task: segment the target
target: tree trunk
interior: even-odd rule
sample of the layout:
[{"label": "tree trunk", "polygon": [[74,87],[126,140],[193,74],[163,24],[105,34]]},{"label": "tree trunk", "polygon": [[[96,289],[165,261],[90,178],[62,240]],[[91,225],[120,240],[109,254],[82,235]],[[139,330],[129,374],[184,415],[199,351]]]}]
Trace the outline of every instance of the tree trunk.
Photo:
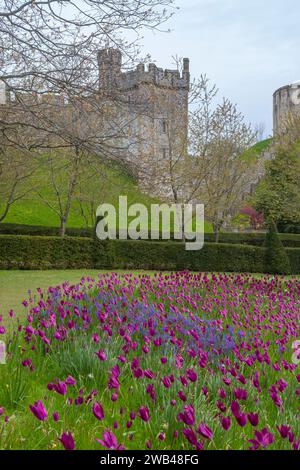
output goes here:
[{"label": "tree trunk", "polygon": [[60,224],[60,236],[63,238],[65,236],[66,230],[66,221],[65,217],[61,217]]},{"label": "tree trunk", "polygon": [[219,236],[220,228],[218,223],[214,224],[213,223],[214,233],[215,239],[215,243],[219,243]]}]

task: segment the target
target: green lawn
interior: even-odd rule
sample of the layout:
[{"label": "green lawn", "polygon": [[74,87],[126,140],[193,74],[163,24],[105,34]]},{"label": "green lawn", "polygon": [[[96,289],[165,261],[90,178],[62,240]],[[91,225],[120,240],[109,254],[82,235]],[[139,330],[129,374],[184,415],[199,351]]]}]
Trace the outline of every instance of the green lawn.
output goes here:
[{"label": "green lawn", "polygon": [[33,294],[38,287],[45,289],[51,286],[55,286],[67,280],[71,283],[75,283],[79,282],[82,276],[90,276],[95,277],[102,271],[96,270],[52,270],[44,271],[8,270],[0,271],[0,314],[6,314],[10,309],[14,309],[16,313],[22,314],[25,310],[21,303],[24,299],[28,298],[28,290],[30,290]]}]

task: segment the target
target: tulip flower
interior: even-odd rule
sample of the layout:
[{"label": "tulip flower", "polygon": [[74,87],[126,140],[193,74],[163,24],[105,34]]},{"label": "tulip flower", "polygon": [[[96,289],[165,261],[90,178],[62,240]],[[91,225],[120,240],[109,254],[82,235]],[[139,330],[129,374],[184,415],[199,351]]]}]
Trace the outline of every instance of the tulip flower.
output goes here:
[{"label": "tulip flower", "polygon": [[179,398],[183,401],[185,402],[187,399],[187,398],[183,391],[181,389],[178,393]]},{"label": "tulip flower", "polygon": [[204,423],[200,423],[199,428],[198,426],[197,432],[203,436],[205,438],[211,440],[213,436],[213,433],[211,429]]},{"label": "tulip flower", "polygon": [[254,413],[248,413],[248,415],[247,415],[249,423],[254,427],[258,425],[259,419],[259,418],[258,414]]},{"label": "tulip flower", "polygon": [[288,435],[290,431],[291,427],[287,425],[279,425],[281,426],[277,426],[277,428],[282,438],[284,438],[288,437]]},{"label": "tulip flower", "polygon": [[29,407],[31,411],[38,420],[44,421],[48,416],[47,410],[46,409],[42,401],[40,400],[39,400],[35,402],[34,403],[33,405],[29,405]]},{"label": "tulip flower", "polygon": [[182,432],[190,444],[195,445],[197,444],[197,436],[193,429],[189,428],[184,428]]},{"label": "tulip flower", "polygon": [[184,408],[184,412],[178,414],[178,419],[179,421],[183,421],[186,425],[194,425],[195,421],[195,416],[194,407],[191,403],[190,405],[185,405]]},{"label": "tulip flower", "polygon": [[75,444],[73,436],[71,432],[63,432],[60,438],[59,439],[63,445],[66,450],[74,450],[75,448]]},{"label": "tulip flower", "polygon": [[108,429],[103,432],[103,439],[96,439],[100,444],[108,449],[119,450],[123,450],[125,449],[123,444],[119,444],[116,437],[112,431]]},{"label": "tulip flower", "polygon": [[247,421],[247,415],[244,413],[240,413],[237,417],[236,415],[236,419],[238,423],[241,427],[244,427],[246,425]]},{"label": "tulip flower", "polygon": [[105,415],[104,416],[104,411],[102,405],[97,401],[95,401],[92,407],[92,411],[95,417],[99,420],[103,420]]},{"label": "tulip flower", "polygon": [[149,408],[146,406],[141,406],[139,410],[139,416],[143,421],[148,422],[150,419]]},{"label": "tulip flower", "polygon": [[260,431],[254,431],[255,439],[249,439],[248,441],[253,444],[253,449],[257,450],[260,446],[264,448],[268,446],[274,442],[274,435],[270,432],[269,432],[267,428],[264,428]]},{"label": "tulip flower", "polygon": [[230,416],[221,416],[220,418],[221,424],[223,428],[223,429],[227,431],[230,427],[231,425],[231,420]]},{"label": "tulip flower", "polygon": [[107,357],[105,351],[102,349],[98,350],[100,351],[95,352],[95,353],[99,359],[101,361],[105,361]]},{"label": "tulip flower", "polygon": [[62,395],[65,395],[67,392],[67,386],[65,382],[61,381],[60,381],[57,383],[53,384],[53,387],[56,392]]},{"label": "tulip flower", "polygon": [[65,383],[68,385],[76,385],[76,380],[70,375],[65,379]]},{"label": "tulip flower", "polygon": [[198,377],[197,373],[192,369],[187,369],[186,372],[186,374],[188,378],[191,382],[196,382]]}]

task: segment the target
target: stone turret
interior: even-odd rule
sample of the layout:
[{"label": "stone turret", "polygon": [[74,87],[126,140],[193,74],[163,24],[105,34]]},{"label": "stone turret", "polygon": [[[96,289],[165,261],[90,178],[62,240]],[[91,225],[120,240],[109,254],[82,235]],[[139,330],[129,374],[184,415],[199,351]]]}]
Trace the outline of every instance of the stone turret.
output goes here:
[{"label": "stone turret", "polygon": [[284,86],[275,91],[273,98],[273,126],[274,134],[278,132],[286,117],[288,113],[300,113],[300,80],[289,85]]},{"label": "stone turret", "polygon": [[99,84],[100,88],[112,88],[117,86],[121,72],[122,60],[122,56],[121,51],[113,48],[106,48],[98,52],[99,78]]},{"label": "stone turret", "polygon": [[189,65],[189,59],[183,59],[183,70],[182,75],[176,70],[164,69],[157,67],[155,63],[149,63],[147,70],[144,64],[137,65],[136,69],[126,72],[121,72],[122,62],[122,56],[121,51],[111,48],[106,48],[98,52],[99,78],[100,88],[112,88],[117,86],[124,90],[133,88],[143,83],[153,84],[157,86],[166,88],[189,89],[190,80]]},{"label": "stone turret", "polygon": [[157,67],[153,62],[148,65],[148,69],[145,68],[144,64],[139,64],[135,70],[120,74],[120,85],[123,89],[127,89],[135,87],[142,83],[153,84],[159,87],[166,88],[189,89],[190,80],[189,67],[189,60],[184,58],[184,67],[185,67],[181,76],[178,70],[165,69]]},{"label": "stone turret", "polygon": [[7,100],[7,95],[6,86],[4,82],[0,80],[0,105],[2,105],[6,104]]}]

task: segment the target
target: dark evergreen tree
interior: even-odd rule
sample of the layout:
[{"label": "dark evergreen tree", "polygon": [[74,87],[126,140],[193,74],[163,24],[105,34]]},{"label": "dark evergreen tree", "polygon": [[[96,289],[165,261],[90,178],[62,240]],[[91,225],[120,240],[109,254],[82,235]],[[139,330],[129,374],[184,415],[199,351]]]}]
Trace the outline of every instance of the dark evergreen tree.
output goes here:
[{"label": "dark evergreen tree", "polygon": [[269,228],[266,236],[265,245],[266,250],[265,259],[265,272],[272,274],[290,274],[291,270],[290,261],[285,249],[279,237],[278,233],[277,228],[273,220],[269,221]]}]

